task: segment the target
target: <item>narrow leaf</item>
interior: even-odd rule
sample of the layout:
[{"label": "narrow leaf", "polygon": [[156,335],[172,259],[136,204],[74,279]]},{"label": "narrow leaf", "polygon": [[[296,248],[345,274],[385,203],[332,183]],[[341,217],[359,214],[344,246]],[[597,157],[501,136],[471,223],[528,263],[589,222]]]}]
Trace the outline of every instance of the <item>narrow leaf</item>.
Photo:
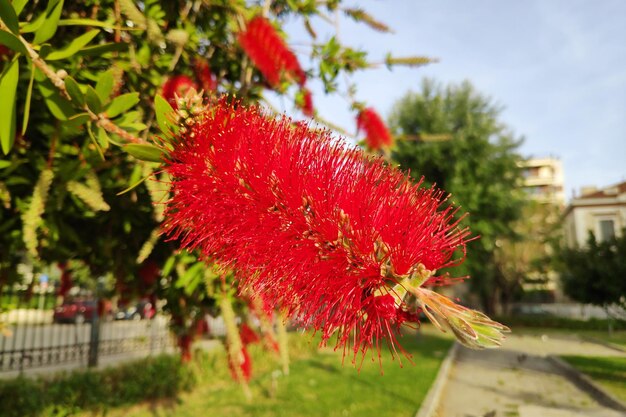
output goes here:
[{"label": "narrow leaf", "polygon": [[97,20],[85,18],[71,18],[69,19],[61,19],[58,24],[60,26],[79,26],[98,27],[107,29],[118,30],[124,30],[129,31],[134,30],[138,30],[140,29],[123,26],[119,26],[108,22],[102,22]]},{"label": "narrow leaf", "polygon": [[12,33],[0,30],[0,44],[4,45],[15,51],[20,53],[24,55],[28,55],[26,48],[23,43],[19,39],[19,38],[12,34]]},{"label": "narrow leaf", "polygon": [[102,103],[98,94],[92,86],[88,85],[86,88],[85,97],[85,101],[89,109],[96,114],[99,114],[102,110]]},{"label": "narrow leaf", "polygon": [[0,17],[7,27],[15,34],[19,34],[19,22],[15,11],[9,0],[0,0]]},{"label": "narrow leaf", "polygon": [[100,56],[108,52],[125,52],[128,48],[128,43],[108,43],[106,44],[88,46],[82,49],[76,53],[76,55],[83,56]]},{"label": "narrow leaf", "polygon": [[19,64],[17,59],[14,59],[0,77],[0,97],[2,97],[3,103],[9,104],[0,113],[0,144],[4,154],[8,154],[14,144],[16,128],[16,94],[19,75]]},{"label": "narrow leaf", "polygon": [[68,58],[84,47],[96,36],[100,33],[100,29],[94,29],[76,38],[63,48],[50,53],[46,58],[49,61],[58,60]]},{"label": "narrow leaf", "polygon": [[161,131],[168,137],[173,137],[172,132],[177,133],[178,128],[171,120],[174,114],[174,111],[170,104],[161,95],[156,95],[154,103],[155,113],[158,125]]},{"label": "narrow leaf", "polygon": [[33,20],[25,25],[21,28],[21,32],[22,34],[35,32],[42,26],[46,19],[46,12],[42,13]]},{"label": "narrow leaf", "polygon": [[108,149],[110,140],[109,139],[108,135],[105,129],[99,127],[98,131],[97,136],[96,138],[101,148],[104,150]]},{"label": "narrow leaf", "polygon": [[99,144],[97,139],[93,133],[92,128],[92,124],[88,123],[87,127],[87,131],[99,154],[102,160],[104,160],[105,159],[103,151]]},{"label": "narrow leaf", "polygon": [[31,102],[33,85],[34,82],[35,68],[33,64],[31,67],[31,72],[30,79],[26,96],[24,111],[23,119],[22,130],[21,134],[24,135],[27,129],[29,120],[30,110],[30,106]]},{"label": "narrow leaf", "polygon": [[130,144],[123,146],[123,151],[125,151],[137,159],[145,161],[156,162],[162,162],[163,150],[152,145],[146,144]]},{"label": "narrow leaf", "polygon": [[95,91],[96,91],[101,103],[107,103],[113,89],[114,83],[114,74],[112,70],[108,70],[100,74],[95,87]]},{"label": "narrow leaf", "polygon": [[66,89],[70,97],[78,106],[82,107],[85,103],[85,97],[80,88],[78,83],[70,76],[67,76],[64,80]]},{"label": "narrow leaf", "polygon": [[139,93],[135,92],[131,92],[133,93],[128,93],[115,97],[107,108],[106,113],[109,118],[113,118],[128,110],[134,106],[139,102]]},{"label": "narrow leaf", "polygon": [[127,188],[117,193],[116,195],[122,195],[132,190],[148,179],[148,177],[143,177],[138,181],[134,183]]},{"label": "narrow leaf", "polygon": [[54,36],[56,32],[63,7],[64,0],[50,0],[45,13],[45,19],[41,26],[36,31],[33,43],[40,44],[45,42]]},{"label": "narrow leaf", "polygon": [[24,7],[28,2],[30,0],[13,0],[12,3],[14,10],[18,17],[20,13],[21,13]]},{"label": "narrow leaf", "polygon": [[41,93],[48,108],[55,118],[63,121],[67,120],[75,114],[74,108],[69,101],[61,96],[53,85],[48,80],[43,82],[38,82],[37,86]]}]

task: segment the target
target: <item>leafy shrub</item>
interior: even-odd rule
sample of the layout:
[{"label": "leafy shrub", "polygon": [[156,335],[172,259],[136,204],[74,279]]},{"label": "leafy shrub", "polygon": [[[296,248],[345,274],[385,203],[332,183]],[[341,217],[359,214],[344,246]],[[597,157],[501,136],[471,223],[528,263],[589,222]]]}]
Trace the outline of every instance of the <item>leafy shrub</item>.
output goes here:
[{"label": "leafy shrub", "polygon": [[60,416],[68,416],[86,410],[96,411],[143,401],[167,398],[174,398],[181,392],[190,390],[194,387],[197,377],[192,365],[182,365],[179,357],[170,355],[161,355],[102,370],[77,371],[59,374],[52,377],[32,379],[21,377],[9,380],[0,380],[0,402],[3,408],[2,415],[8,417],[34,417],[43,415]]}]

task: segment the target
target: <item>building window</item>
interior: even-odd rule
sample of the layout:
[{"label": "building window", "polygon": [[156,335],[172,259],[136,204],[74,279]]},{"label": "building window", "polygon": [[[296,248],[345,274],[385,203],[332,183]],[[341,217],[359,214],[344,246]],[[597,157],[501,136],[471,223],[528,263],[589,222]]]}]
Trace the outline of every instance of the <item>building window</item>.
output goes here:
[{"label": "building window", "polygon": [[607,241],[615,237],[615,229],[613,220],[599,220],[599,241]]}]

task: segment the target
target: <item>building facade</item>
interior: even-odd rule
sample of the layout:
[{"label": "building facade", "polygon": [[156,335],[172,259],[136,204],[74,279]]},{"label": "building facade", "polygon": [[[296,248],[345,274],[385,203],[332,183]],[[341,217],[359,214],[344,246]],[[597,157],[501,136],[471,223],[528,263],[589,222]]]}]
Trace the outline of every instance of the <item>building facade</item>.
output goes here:
[{"label": "building facade", "polygon": [[531,198],[544,203],[550,203],[562,208],[565,204],[564,179],[562,164],[559,159],[552,157],[546,157],[544,158],[531,158],[526,160],[521,163],[522,173],[524,178],[523,183],[524,190]]},{"label": "building facade", "polygon": [[586,187],[582,189],[580,195],[573,198],[565,211],[564,218],[564,228],[567,244],[571,247],[581,247],[586,245],[590,231],[594,234],[598,241],[604,241],[616,236],[620,236],[626,225],[626,181],[615,185],[600,189],[593,187]]}]

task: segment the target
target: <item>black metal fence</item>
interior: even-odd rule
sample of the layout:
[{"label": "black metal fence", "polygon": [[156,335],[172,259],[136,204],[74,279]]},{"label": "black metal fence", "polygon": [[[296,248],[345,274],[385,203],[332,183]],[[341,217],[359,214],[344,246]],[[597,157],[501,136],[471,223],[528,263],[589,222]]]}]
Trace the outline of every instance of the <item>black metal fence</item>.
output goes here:
[{"label": "black metal fence", "polygon": [[74,316],[72,311],[55,314],[55,308],[59,307],[62,300],[49,288],[41,287],[13,286],[0,289],[0,373],[11,371],[20,371],[40,367],[53,367],[65,364],[84,366],[92,366],[98,363],[99,358],[111,359],[116,355],[122,355],[133,352],[146,354],[157,353],[172,348],[175,344],[168,327],[168,318],[158,312],[148,320],[137,315],[127,317],[123,320],[115,320],[114,312],[109,312],[101,317],[96,313],[97,309],[87,310],[77,308]]}]

